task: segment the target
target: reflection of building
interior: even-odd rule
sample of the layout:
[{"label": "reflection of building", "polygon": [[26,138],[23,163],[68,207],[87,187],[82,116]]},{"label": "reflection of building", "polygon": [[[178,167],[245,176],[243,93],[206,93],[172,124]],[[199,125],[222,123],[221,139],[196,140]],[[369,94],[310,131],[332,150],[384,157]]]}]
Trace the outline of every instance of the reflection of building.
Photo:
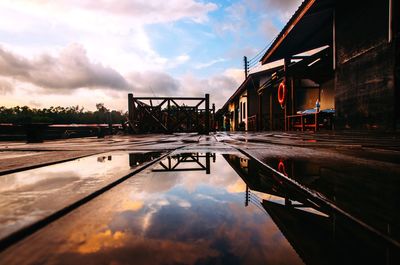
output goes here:
[{"label": "reflection of building", "polygon": [[[382,175],[382,169],[379,169],[374,166],[356,167],[351,163],[332,161],[288,160],[268,159],[267,164],[271,165],[281,172],[284,170],[287,176],[310,189],[322,194],[336,205],[359,219],[385,234],[390,230],[390,236],[400,242],[400,213],[398,210],[398,197],[400,184],[399,175],[389,169]],[[284,167],[279,168],[281,161],[284,165]],[[381,194],[384,190],[384,196]]]},{"label": "reflection of building", "polygon": [[156,172],[162,172],[183,171],[206,171],[206,174],[210,174],[211,166],[210,159],[212,158],[214,163],[216,158],[215,153],[184,153],[170,156],[159,162],[158,166],[151,171]]},{"label": "reflection of building", "polygon": [[[263,167],[253,160],[248,160],[245,168],[241,158],[234,155],[224,155],[225,158],[247,185],[245,205],[252,204],[265,210],[273,220],[296,251],[306,264],[400,264],[400,248],[387,241],[377,234],[371,232],[344,215],[338,213],[326,205],[320,203],[312,197],[288,184],[271,170]],[[285,170],[289,177],[293,172],[294,166],[286,163]],[[310,167],[310,179],[315,178],[316,171],[314,167]],[[278,159],[276,165],[280,164]]]}]

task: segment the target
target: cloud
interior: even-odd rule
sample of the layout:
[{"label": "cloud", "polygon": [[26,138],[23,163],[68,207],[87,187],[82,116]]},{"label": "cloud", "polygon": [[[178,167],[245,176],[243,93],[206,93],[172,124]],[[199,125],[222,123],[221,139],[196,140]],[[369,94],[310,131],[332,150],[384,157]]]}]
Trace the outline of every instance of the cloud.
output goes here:
[{"label": "cloud", "polygon": [[101,0],[62,0],[58,1],[44,0],[19,0],[12,3],[7,3],[8,6],[12,6],[17,8],[26,7],[35,12],[41,13],[44,12],[67,13],[65,12],[76,13],[82,12],[91,13],[101,13],[104,15],[120,16],[146,24],[161,23],[177,21],[183,19],[188,19],[195,22],[200,23],[204,22],[208,20],[207,14],[215,10],[219,7],[213,3],[207,3],[191,0],[171,0],[167,1],[153,0],[121,0],[117,1]]},{"label": "cloud", "polygon": [[278,17],[282,22],[286,23],[287,21],[293,14],[300,5],[302,2],[302,0],[251,0],[249,4],[253,9],[258,10],[268,10],[270,14],[275,14],[274,17]]},{"label": "cloud", "polygon": [[300,0],[267,0],[269,1],[264,1],[266,5],[267,5],[272,8],[275,9],[285,12],[285,11],[290,10],[296,9],[300,5],[302,1]]},{"label": "cloud", "polygon": [[55,90],[64,90],[82,88],[107,88],[119,90],[126,90],[130,87],[124,77],[115,70],[102,64],[90,61],[84,48],[77,44],[71,44],[62,50],[57,57],[49,54],[45,54],[31,59],[13,53],[13,52],[6,50],[0,46],[0,75],[14,78],[20,81],[27,82],[46,89]]},{"label": "cloud", "polygon": [[218,59],[212,60],[208,62],[203,63],[199,63],[194,66],[195,69],[201,69],[209,67],[213,65],[221,62],[225,62],[226,60],[227,59],[219,58]]},{"label": "cloud", "polygon": [[12,93],[14,89],[11,83],[8,81],[4,79],[0,79],[0,95],[4,95]]},{"label": "cloud", "polygon": [[222,35],[225,33],[234,33],[238,32],[238,29],[243,28],[249,25],[248,21],[247,20],[247,7],[245,3],[241,2],[237,2],[225,8],[225,14],[226,14],[222,21],[216,24],[215,26],[215,30],[217,34]]},{"label": "cloud", "polygon": [[149,71],[144,72],[132,72],[127,75],[127,79],[132,83],[133,93],[136,96],[179,96],[181,86],[180,81],[165,73],[161,72]]},{"label": "cloud", "polygon": [[87,0],[85,1],[78,1],[79,5],[85,8],[99,10],[116,15],[122,15],[137,18],[148,23],[158,23],[175,21],[186,18],[199,23],[207,21],[207,13],[217,9],[217,5],[213,3],[204,3],[191,0],[172,0],[168,1],[152,0],[142,1],[144,0],[125,0],[114,2],[103,0],[93,1]]},{"label": "cloud", "polygon": [[182,87],[187,95],[200,96],[204,96],[205,93],[209,93],[211,103],[215,103],[217,109],[222,106],[225,102],[237,88],[240,84],[234,76],[230,76],[228,70],[226,72],[212,76],[209,78],[199,78],[194,76],[190,74],[185,76],[181,78]]},{"label": "cloud", "polygon": [[262,34],[262,37],[268,40],[272,40],[275,36],[276,37],[279,32],[279,30],[276,26],[271,20],[266,19],[264,20],[263,20],[259,26],[259,32],[263,33]]}]

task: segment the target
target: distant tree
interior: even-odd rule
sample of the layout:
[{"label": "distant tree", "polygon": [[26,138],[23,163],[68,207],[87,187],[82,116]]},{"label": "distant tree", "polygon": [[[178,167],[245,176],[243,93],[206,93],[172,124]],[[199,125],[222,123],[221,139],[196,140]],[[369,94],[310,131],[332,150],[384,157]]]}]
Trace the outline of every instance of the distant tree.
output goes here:
[{"label": "distant tree", "polygon": [[69,107],[53,106],[48,108],[38,109],[34,108],[32,109],[27,106],[18,106],[9,108],[2,106],[0,108],[0,123],[44,123],[59,124],[82,123],[107,123],[111,120],[112,123],[121,123],[125,122],[127,114],[122,111],[110,110],[105,107],[104,103],[96,103],[96,111],[85,111],[83,107],[79,107],[79,105]]}]

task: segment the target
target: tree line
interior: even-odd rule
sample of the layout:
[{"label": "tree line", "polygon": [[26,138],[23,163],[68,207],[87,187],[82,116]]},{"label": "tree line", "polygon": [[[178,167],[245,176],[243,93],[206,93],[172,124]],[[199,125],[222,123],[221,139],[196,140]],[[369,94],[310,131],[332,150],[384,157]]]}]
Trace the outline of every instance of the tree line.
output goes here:
[{"label": "tree line", "polygon": [[86,111],[83,107],[77,106],[63,107],[59,106],[40,109],[41,108],[31,108],[27,106],[18,106],[9,108],[2,106],[0,108],[0,123],[12,123],[17,124],[38,123],[61,124],[70,124],[74,123],[79,124],[106,123],[112,122],[113,123],[122,123],[126,121],[127,113],[122,111],[110,110],[105,107],[103,103],[98,103],[96,106],[96,111]]}]

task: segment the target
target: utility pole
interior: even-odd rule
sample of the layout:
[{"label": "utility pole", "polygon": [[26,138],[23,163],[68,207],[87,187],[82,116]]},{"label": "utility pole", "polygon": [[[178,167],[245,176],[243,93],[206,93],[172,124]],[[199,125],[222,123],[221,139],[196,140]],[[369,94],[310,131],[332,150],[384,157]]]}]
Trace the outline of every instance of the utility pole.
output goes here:
[{"label": "utility pole", "polygon": [[248,75],[248,63],[247,58],[248,57],[244,56],[244,65],[245,75],[245,79],[247,79]]}]

